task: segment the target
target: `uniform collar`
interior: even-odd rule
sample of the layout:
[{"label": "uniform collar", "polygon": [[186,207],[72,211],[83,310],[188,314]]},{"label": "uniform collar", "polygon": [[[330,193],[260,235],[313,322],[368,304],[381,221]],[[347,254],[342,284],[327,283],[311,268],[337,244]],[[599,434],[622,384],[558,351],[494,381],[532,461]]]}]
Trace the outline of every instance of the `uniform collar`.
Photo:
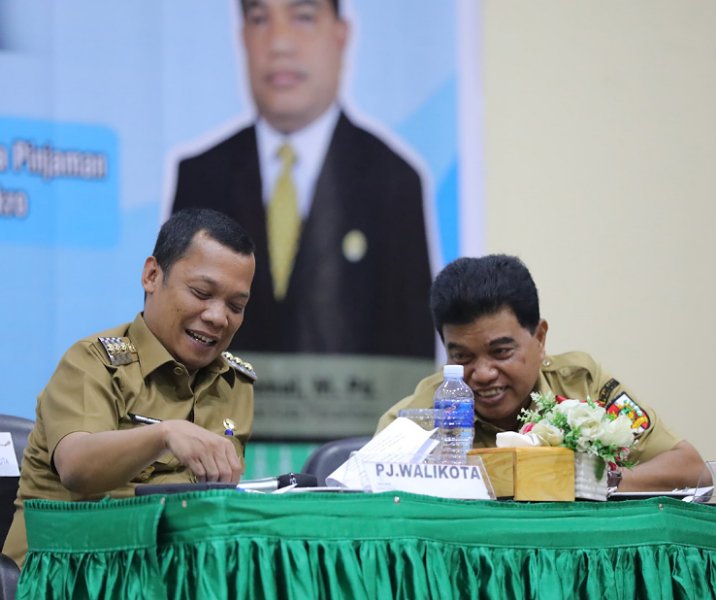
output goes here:
[{"label": "uniform collar", "polygon": [[544,369],[548,367],[552,364],[552,358],[549,356],[545,356],[540,369],[537,381],[535,387],[533,391],[542,394],[551,391],[550,386],[544,374]]},{"label": "uniform collar", "polygon": [[[151,331],[148,327],[141,312],[129,326],[127,334],[136,349],[142,375],[145,378],[164,365],[169,364],[175,365],[179,364]],[[198,371],[197,375],[205,373],[223,374],[231,381],[235,375],[224,358],[220,356],[206,367]]]}]

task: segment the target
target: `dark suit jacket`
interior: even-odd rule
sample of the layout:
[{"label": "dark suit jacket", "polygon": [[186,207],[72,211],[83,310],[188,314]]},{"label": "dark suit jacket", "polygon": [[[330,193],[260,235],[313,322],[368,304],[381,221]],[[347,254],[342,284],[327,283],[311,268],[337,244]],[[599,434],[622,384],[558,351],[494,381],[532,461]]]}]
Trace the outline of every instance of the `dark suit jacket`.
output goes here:
[{"label": "dark suit jacket", "polygon": [[[294,267],[284,302],[275,302],[269,264],[265,214],[254,126],[244,129],[198,156],[181,161],[172,212],[191,205],[217,209],[235,218],[250,234],[256,245],[256,273],[244,322],[231,347],[241,351],[374,354],[434,357],[434,335],[427,301],[431,278],[423,212],[421,182],[416,171],[375,136],[355,126],[341,113],[320,173],[309,215],[304,222]],[[367,241],[367,251],[359,262],[349,262],[342,250],[344,236],[353,229],[362,232]]]}]

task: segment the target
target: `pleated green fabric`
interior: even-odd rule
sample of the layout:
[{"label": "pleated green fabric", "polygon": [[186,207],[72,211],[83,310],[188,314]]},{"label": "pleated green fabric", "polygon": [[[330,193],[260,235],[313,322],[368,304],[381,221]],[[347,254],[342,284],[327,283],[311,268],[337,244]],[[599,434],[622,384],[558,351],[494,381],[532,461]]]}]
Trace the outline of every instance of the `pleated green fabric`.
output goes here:
[{"label": "pleated green fabric", "polygon": [[[94,510],[47,502],[28,502],[27,515],[31,550],[20,583],[21,598],[159,598],[354,599],[397,598],[449,600],[453,598],[546,599],[597,598],[617,599],[716,598],[716,510],[710,506],[696,505],[665,498],[631,502],[599,503],[526,503],[454,501],[408,494],[319,494],[263,495],[226,491],[168,495],[164,503],[142,499],[106,502]],[[101,543],[96,535],[72,534],[70,520],[79,525],[78,513],[97,521],[96,532],[106,539]],[[154,541],[131,532],[111,533],[111,523],[129,530],[143,525],[148,531],[158,507]],[[52,521],[63,521],[64,542],[58,543],[50,533],[36,530]],[[129,518],[127,511],[143,516]]]},{"label": "pleated green fabric", "polygon": [[157,533],[164,500],[160,496],[96,502],[64,502],[33,500],[25,502],[27,532],[29,551],[18,582],[17,599],[66,598],[78,599],[91,598],[165,598],[166,594],[157,559]]}]

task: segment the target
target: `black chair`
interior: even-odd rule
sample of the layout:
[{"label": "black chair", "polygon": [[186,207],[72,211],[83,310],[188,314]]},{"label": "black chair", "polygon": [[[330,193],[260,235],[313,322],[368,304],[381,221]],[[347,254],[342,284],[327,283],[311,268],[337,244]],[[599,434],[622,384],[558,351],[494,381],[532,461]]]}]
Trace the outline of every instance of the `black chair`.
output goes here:
[{"label": "black chair", "polygon": [[[19,466],[22,462],[22,457],[28,441],[28,437],[34,426],[34,421],[26,418],[10,415],[0,414],[0,432],[10,432]],[[4,542],[14,514],[14,504],[19,483],[19,477],[0,477],[0,548]]]},{"label": "black chair", "polygon": [[[28,437],[34,426],[34,421],[19,416],[0,414],[0,432],[10,432],[19,467],[21,465],[23,454],[28,442]],[[14,514],[14,503],[19,482],[19,477],[1,477],[0,482],[0,542],[4,542]],[[4,554],[0,554],[0,600],[14,600],[19,574],[19,569],[15,563]]]},{"label": "black chair", "polygon": [[20,571],[14,561],[4,554],[0,554],[0,600],[14,600]]},{"label": "black chair", "polygon": [[343,438],[328,442],[320,446],[313,451],[306,461],[302,469],[303,473],[311,474],[317,477],[318,486],[325,486],[325,478],[349,458],[351,452],[358,450],[364,446],[371,438],[370,436],[359,436],[357,437]]}]

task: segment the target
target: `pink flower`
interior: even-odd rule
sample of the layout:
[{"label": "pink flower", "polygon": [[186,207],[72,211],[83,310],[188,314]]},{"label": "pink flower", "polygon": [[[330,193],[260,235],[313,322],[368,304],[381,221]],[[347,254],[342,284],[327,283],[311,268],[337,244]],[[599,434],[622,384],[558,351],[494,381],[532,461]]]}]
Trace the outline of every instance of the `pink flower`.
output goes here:
[{"label": "pink flower", "polygon": [[526,424],[521,428],[519,433],[524,434],[529,433],[533,428],[535,424],[531,422]]}]

